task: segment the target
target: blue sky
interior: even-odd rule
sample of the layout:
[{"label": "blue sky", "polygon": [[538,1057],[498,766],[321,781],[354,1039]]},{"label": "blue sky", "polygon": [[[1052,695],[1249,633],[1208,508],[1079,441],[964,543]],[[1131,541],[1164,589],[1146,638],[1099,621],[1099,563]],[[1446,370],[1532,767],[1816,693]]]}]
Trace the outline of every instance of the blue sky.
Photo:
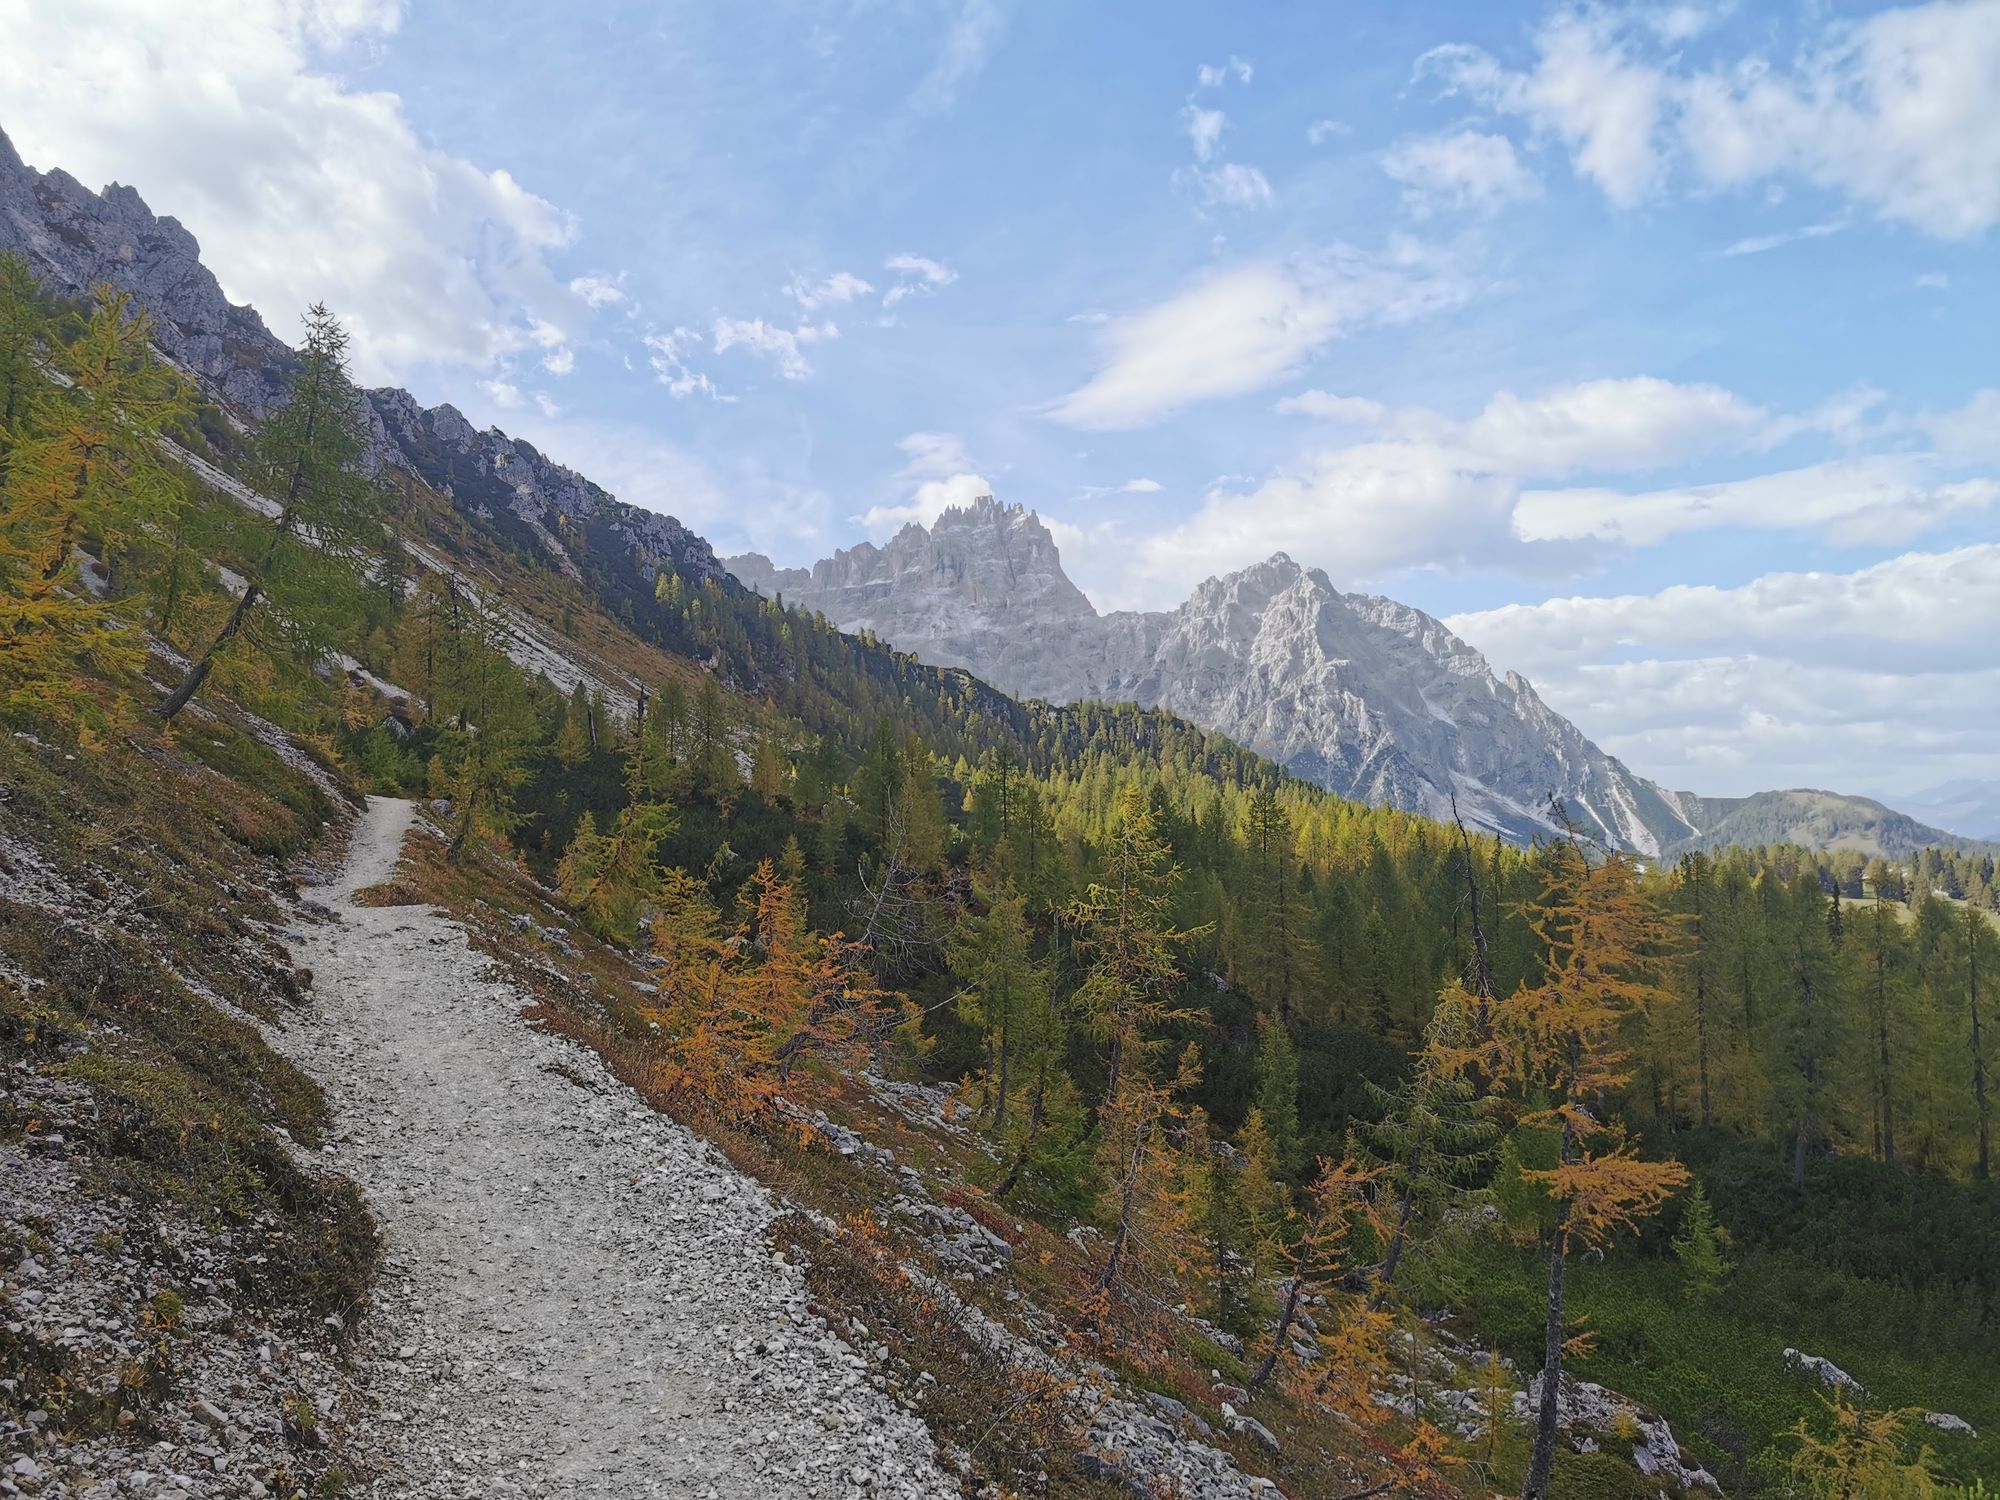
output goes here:
[{"label": "blue sky", "polygon": [[286,332],[292,309],[323,295],[355,326],[364,372],[527,437],[629,499],[680,515],[718,545],[800,564],[985,490],[1040,510],[1099,607],[1171,607],[1201,578],[1285,549],[1345,587],[1386,593],[1439,615],[1642,772],[1711,794],[1807,783],[1900,794],[1954,776],[2000,776],[2000,398],[1991,353],[2000,300],[2000,2],[1914,4],[1011,4],[1001,0],[567,7],[348,0],[96,0],[33,8],[0,3],[0,122],[32,163],[130,184],[193,228],[227,290]]}]

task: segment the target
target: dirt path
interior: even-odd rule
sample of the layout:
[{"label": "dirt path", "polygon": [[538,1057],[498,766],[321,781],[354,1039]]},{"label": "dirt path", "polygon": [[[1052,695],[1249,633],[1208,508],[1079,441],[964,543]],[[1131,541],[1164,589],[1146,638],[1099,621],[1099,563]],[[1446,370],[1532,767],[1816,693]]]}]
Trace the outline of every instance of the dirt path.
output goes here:
[{"label": "dirt path", "polygon": [[519,1018],[524,996],[493,977],[458,925],[430,907],[357,907],[352,892],[388,878],[413,819],[411,803],[372,798],[341,875],[319,894],[340,920],[298,933],[294,946],[317,978],[313,1020],[293,1024],[280,1043],[328,1088],[340,1125],[326,1163],[354,1176],[385,1225],[388,1255],[367,1337],[380,1360],[371,1381],[384,1405],[374,1450],[393,1476],[382,1492],[425,1496],[792,1497],[953,1495],[922,1425],[868,1383],[868,1365],[807,1311],[800,1272],[774,1258],[763,1231],[775,1211],[762,1187],[734,1171],[710,1145],[645,1107],[584,1049],[531,1030]]}]

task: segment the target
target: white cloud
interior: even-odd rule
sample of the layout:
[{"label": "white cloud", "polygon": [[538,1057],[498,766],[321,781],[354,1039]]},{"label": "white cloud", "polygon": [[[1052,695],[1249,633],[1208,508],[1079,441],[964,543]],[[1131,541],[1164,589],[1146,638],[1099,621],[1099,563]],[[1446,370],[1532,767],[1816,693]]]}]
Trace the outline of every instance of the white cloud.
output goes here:
[{"label": "white cloud", "polygon": [[1726,527],[1804,531],[1846,546],[1894,544],[2000,505],[2000,482],[1986,477],[1943,483],[1915,456],[1884,455],[1838,460],[1744,479],[1631,494],[1600,488],[1524,492],[1515,513],[1515,534],[1528,541],[1593,539],[1628,546],[1649,546],[1680,534]]},{"label": "white cloud", "polygon": [[550,418],[558,417],[561,413],[561,408],[546,391],[537,391],[533,395],[534,403],[543,416]]},{"label": "white cloud", "polygon": [[1315,146],[1323,145],[1328,140],[1352,134],[1352,127],[1344,122],[1333,119],[1321,119],[1313,122],[1307,127],[1306,136],[1308,144]]},{"label": "white cloud", "polygon": [[1223,110],[1201,107],[1190,104],[1182,112],[1183,127],[1191,142],[1197,162],[1206,162],[1212,159],[1218,149],[1222,131],[1226,124],[1226,116]]},{"label": "white cloud", "polygon": [[[1577,473],[1631,474],[1733,452],[1756,452],[1807,431],[1844,439],[1857,435],[1880,393],[1850,392],[1803,416],[1776,416],[1718,386],[1638,377],[1584,382],[1525,397],[1501,391],[1468,420],[1310,389],[1278,401],[1276,409],[1365,434],[1314,447],[1261,480],[1217,483],[1196,513],[1132,550],[1122,593],[1169,603],[1206,575],[1253,563],[1280,548],[1329,565],[1345,579],[1375,579],[1401,569],[1483,567],[1539,572],[1588,566],[1611,547],[1645,547],[1682,534],[1725,528],[1795,531],[1840,545],[1893,544],[2000,507],[2000,481],[1951,478],[1937,454],[1908,453],[1855,457],[1722,483],[1630,493],[1608,488],[1525,489],[1525,481]],[[1984,399],[1932,421],[1941,431],[1986,432]]]},{"label": "white cloud", "polygon": [[1054,403],[1049,414],[1066,425],[1093,430],[1139,427],[1197,401],[1246,394],[1292,376],[1331,340],[1358,326],[1408,321],[1463,301],[1469,292],[1454,268],[1434,252],[1405,240],[1378,256],[1343,246],[1293,261],[1250,264],[1215,273],[1154,307],[1112,321],[1101,331],[1099,369],[1086,383]]},{"label": "white cloud", "polygon": [[1175,184],[1191,188],[1205,205],[1246,209],[1270,207],[1275,201],[1276,194],[1264,172],[1252,165],[1223,161],[1222,134],[1228,121],[1224,111],[1195,102],[1202,90],[1219,88],[1231,80],[1247,84],[1254,74],[1250,64],[1234,56],[1224,65],[1204,65],[1197,70],[1197,86],[1180,113],[1181,125],[1191,144],[1194,164],[1173,173]]},{"label": "white cloud", "polygon": [[942,478],[971,470],[977,467],[960,438],[950,433],[920,431],[911,433],[898,441],[897,446],[908,460],[899,472],[901,477],[920,479]]},{"label": "white cloud", "polygon": [[1643,57],[1640,46],[1673,47],[1656,27],[1625,25],[1613,10],[1563,11],[1540,29],[1533,66],[1510,70],[1476,47],[1449,45],[1423,55],[1416,70],[1566,145],[1578,173],[1596,182],[1616,205],[1629,206],[1655,196],[1680,168],[1706,188],[1737,188],[1799,179],[1943,239],[1968,239],[2000,221],[2000,114],[1993,110],[1993,80],[2000,71],[2000,7],[1991,0],[1936,0],[1882,11],[1857,21],[1830,21],[1789,66],[1751,55],[1726,64],[1695,70],[1673,49]]},{"label": "white cloud", "polygon": [[715,397],[717,393],[707,374],[694,368],[690,361],[692,352],[700,346],[702,336],[694,329],[678,327],[668,332],[650,332],[642,340],[651,353],[647,360],[657,380],[668,388],[671,395],[679,399],[699,394]]},{"label": "white cloud", "polygon": [[838,326],[829,321],[818,325],[804,324],[795,329],[788,329],[756,319],[749,320],[718,317],[713,322],[711,348],[717,355],[740,346],[770,361],[781,376],[788,380],[802,379],[812,374],[812,367],[801,351],[803,346],[838,338]]},{"label": "white cloud", "polygon": [[1128,480],[1120,484],[1100,486],[1085,486],[1079,493],[1078,499],[1093,500],[1112,495],[1147,495],[1161,493],[1165,486],[1150,478],[1141,477]]},{"label": "white cloud", "polygon": [[1524,671],[1552,706],[1588,725],[1618,727],[1599,742],[1647,773],[1713,793],[1741,793],[1773,785],[1818,784],[1851,791],[1991,769],[1991,747],[2000,731],[2000,670],[1987,643],[2000,634],[2000,546],[1989,544],[1945,552],[1905,554],[1853,573],[1777,573],[1739,587],[1677,586],[1652,595],[1564,598],[1451,617],[1446,623],[1499,664]]},{"label": "white cloud", "polygon": [[617,279],[591,275],[574,278],[568,284],[569,290],[593,310],[625,301],[625,294]]},{"label": "white cloud", "polygon": [[932,525],[948,509],[969,507],[979,498],[992,496],[993,488],[985,478],[973,473],[961,473],[928,480],[920,484],[908,500],[899,504],[873,506],[855,520],[873,535],[890,534],[907,524]]},{"label": "white cloud", "polygon": [[2000,388],[1988,388],[1975,393],[1964,406],[1942,413],[1927,415],[1919,419],[1919,424],[1944,454],[1953,458],[2000,463]]},{"label": "white cloud", "polygon": [[255,303],[281,336],[295,337],[297,311],[323,298],[349,326],[362,379],[392,379],[418,363],[445,362],[485,369],[529,344],[537,320],[567,326],[578,307],[546,262],[573,234],[567,216],[509,176],[428,145],[412,129],[395,94],[343,87],[328,64],[345,47],[379,43],[396,29],[401,7],[390,0],[76,0],[63,4],[0,7],[0,87],[9,133],[27,161],[65,168],[90,184],[118,180],[142,183],[156,211],[176,216],[202,240],[204,258],[233,300]]},{"label": "white cloud", "polygon": [[955,106],[960,90],[982,72],[1003,38],[1007,22],[1007,7],[998,0],[956,0],[946,7],[949,13],[945,33],[936,58],[912,95],[910,105],[919,114],[942,114]]},{"label": "white cloud", "polygon": [[1916,286],[1923,289],[1942,290],[1949,287],[1950,279],[1947,273],[1937,272],[1919,273],[1914,279]]},{"label": "white cloud", "polygon": [[1990,642],[2000,637],[2000,544],[1982,544],[1936,553],[1908,553],[1851,573],[1803,572],[1768,574],[1742,586],[1679,585],[1651,595],[1560,598],[1455,616],[1446,623],[1498,660],[1560,670],[1636,651],[1704,657],[1720,652],[1747,653],[1804,666],[1858,666],[1873,670],[1975,671],[1996,666]]},{"label": "white cloud", "polygon": [[1571,151],[1577,171],[1595,181],[1614,203],[1630,206],[1653,194],[1662,170],[1655,141],[1665,103],[1665,81],[1657,69],[1632,61],[1608,19],[1598,13],[1565,13],[1540,30],[1536,67],[1524,72],[1507,70],[1479,48],[1455,44],[1432,49],[1417,61],[1417,76],[1438,76],[1450,91],[1462,92],[1493,109],[1525,118],[1537,130],[1561,140]]},{"label": "white cloud", "polygon": [[958,281],[958,273],[949,266],[931,258],[906,252],[890,256],[884,263],[884,268],[903,278],[885,292],[882,300],[885,307],[892,307],[907,297],[937,291]]},{"label": "white cloud", "polygon": [[1275,409],[1280,415],[1301,415],[1350,426],[1374,428],[1382,426],[1391,414],[1385,403],[1368,398],[1343,396],[1316,389],[1310,389],[1276,402]]},{"label": "white cloud", "polygon": [[1770,234],[1741,238],[1728,246],[1721,252],[1724,257],[1736,257],[1765,253],[1801,241],[1828,237],[1839,233],[1847,227],[1846,221],[1826,221]]},{"label": "white cloud", "polygon": [[1381,158],[1385,173],[1404,186],[1404,201],[1421,217],[1449,209],[1486,214],[1540,195],[1540,182],[1520,161],[1510,140],[1502,136],[1466,129],[1451,133],[1407,139],[1390,148]]},{"label": "white cloud", "polygon": [[1460,433],[1460,442],[1494,469],[1521,474],[1558,475],[1575,471],[1629,471],[1653,468],[1754,441],[1770,424],[1768,414],[1725,389],[1709,384],[1682,384],[1651,377],[1587,381],[1527,399],[1502,391]]},{"label": "white cloud", "polygon": [[1241,208],[1269,208],[1275,201],[1275,191],[1260,169],[1242,163],[1226,162],[1213,167],[1197,167],[1186,172],[1181,180],[1192,183],[1204,204]]},{"label": "white cloud", "polygon": [[817,281],[802,275],[794,276],[784,293],[795,300],[808,312],[822,306],[846,304],[860,297],[872,294],[875,289],[871,283],[850,272],[839,271]]},{"label": "white cloud", "polygon": [[1193,517],[1140,543],[1132,559],[1132,589],[1159,601],[1181,598],[1199,580],[1283,551],[1334,568],[1345,580],[1365,579],[1406,567],[1450,567],[1476,560],[1489,565],[1522,550],[1508,530],[1516,486],[1509,480],[1465,466],[1451,453],[1430,443],[1383,441],[1312,453],[1247,490],[1222,485],[1211,491]]},{"label": "white cloud", "polygon": [[564,346],[555,350],[542,361],[543,367],[548,373],[558,376],[566,376],[574,372],[575,360],[573,352],[569,347]]},{"label": "white cloud", "polygon": [[1214,65],[1204,64],[1197,67],[1197,89],[1219,88],[1231,80],[1243,84],[1251,83],[1254,75],[1253,64],[1239,57],[1231,56],[1225,63]]},{"label": "white cloud", "polygon": [[509,409],[519,407],[522,403],[521,391],[513,384],[496,378],[480,382],[481,387],[497,405]]}]

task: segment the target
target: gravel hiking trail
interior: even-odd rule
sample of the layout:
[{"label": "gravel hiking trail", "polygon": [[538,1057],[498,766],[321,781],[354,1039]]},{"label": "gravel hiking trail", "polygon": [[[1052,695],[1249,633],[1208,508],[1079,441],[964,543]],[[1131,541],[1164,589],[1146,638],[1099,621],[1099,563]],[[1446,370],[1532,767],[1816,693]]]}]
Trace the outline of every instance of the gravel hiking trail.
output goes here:
[{"label": "gravel hiking trail", "polygon": [[524,993],[497,978],[458,924],[430,906],[357,906],[354,892],[390,878],[415,818],[411,802],[371,797],[339,876],[315,893],[338,918],[294,933],[296,956],[315,974],[316,1004],[278,1040],[327,1090],[337,1121],[323,1163],[356,1179],[385,1228],[385,1264],[362,1333],[362,1359],[378,1403],[363,1444],[380,1495],[686,1498],[955,1496],[923,1425],[869,1382],[870,1365],[810,1312],[800,1270],[775,1258],[765,1232],[776,1211],[763,1187],[734,1170],[714,1147],[646,1106],[587,1050],[530,1028],[521,1018]]}]

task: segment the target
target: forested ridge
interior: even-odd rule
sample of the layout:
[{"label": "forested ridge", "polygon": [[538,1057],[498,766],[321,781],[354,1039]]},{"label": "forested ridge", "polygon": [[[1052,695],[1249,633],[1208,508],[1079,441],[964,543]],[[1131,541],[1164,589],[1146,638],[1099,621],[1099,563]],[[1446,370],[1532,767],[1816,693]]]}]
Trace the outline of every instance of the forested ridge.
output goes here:
[{"label": "forested ridge", "polygon": [[[771,1129],[778,1101],[829,1095],[870,1066],[958,1085],[958,1108],[992,1150],[970,1192],[1001,1213],[1088,1229],[1091,1282],[1060,1315],[1077,1346],[1137,1371],[1192,1318],[1243,1353],[1244,1387],[1339,1415],[1399,1493],[1651,1494],[1557,1440],[1556,1382],[1544,1381],[1520,1423],[1494,1414],[1483,1449],[1398,1387],[1402,1341],[1440,1315],[1535,1370],[1568,1366],[1672,1413],[1681,1441],[1731,1487],[1802,1495],[1925,1494],[1993,1472],[2000,1432],[2000,1211],[1991,1182],[1992,997],[2000,983],[1993,858],[1937,849],[1898,863],[1779,846],[1697,853],[1650,870],[1574,835],[1522,850],[1401,812],[1346,804],[1213,734],[1135,706],[1023,704],[711,575],[638,574],[609,537],[572,537],[580,581],[470,519],[477,493],[436,476],[364,473],[365,432],[337,321],[315,309],[289,404],[262,429],[239,435],[150,352],[140,311],[108,292],[91,308],[48,302],[16,260],[0,260],[0,671],[13,724],[95,755],[223,695],[328,750],[372,791],[435,801],[455,860],[518,859],[604,943],[646,959],[654,987],[622,1020],[686,1117]],[[529,600],[553,630],[625,629],[637,707],[615,713],[587,680],[564,692],[515,661],[507,610]],[[154,439],[212,456],[273,503],[255,511],[192,480]],[[1818,1390],[1770,1354],[1790,1339],[1851,1368],[1868,1390]],[[1933,1431],[1930,1409],[1971,1418],[1978,1440]],[[447,571],[411,559],[419,543],[453,560]]]}]

